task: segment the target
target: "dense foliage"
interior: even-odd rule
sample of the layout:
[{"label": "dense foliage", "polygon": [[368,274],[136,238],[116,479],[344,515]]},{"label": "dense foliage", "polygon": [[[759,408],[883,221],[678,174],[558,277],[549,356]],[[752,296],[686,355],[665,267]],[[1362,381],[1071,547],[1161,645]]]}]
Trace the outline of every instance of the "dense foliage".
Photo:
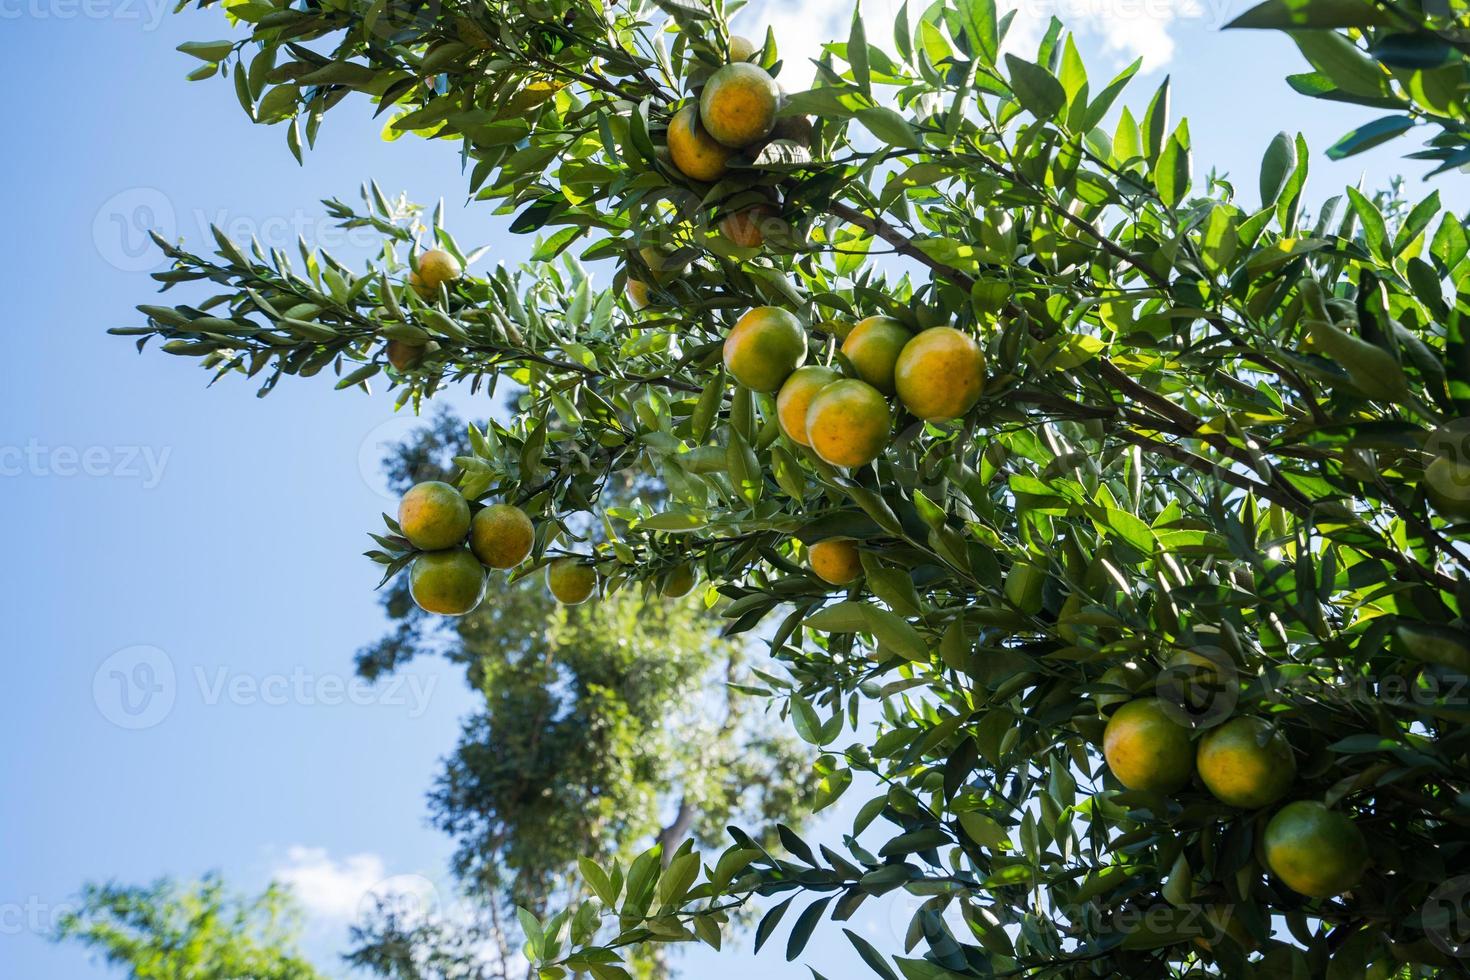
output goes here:
[{"label": "dense foliage", "polygon": [[55,939],[79,943],[100,954],[108,964],[125,967],[135,980],[236,980],[244,976],[260,980],[315,980],[321,976],[296,950],[297,912],[287,892],[273,886],[255,898],[230,894],[216,876],[185,885],[164,879],[144,888],[92,884],[85,889],[78,908],[61,918]]},{"label": "dense foliage", "polygon": [[[985,0],[902,11],[885,51],[856,15],[847,41],[827,44],[811,89],[785,93],[776,130],[693,181],[676,165],[693,103],[732,56],[726,6],[683,0],[612,7],[572,0],[390,5],[383,0],[226,0],[245,36],[185,48],[224,74],[254,120],[284,124],[293,150],[311,142],[327,111],[355,91],[376,100],[390,138],[410,133],[458,144],[474,193],[540,237],[531,268],[425,279],[407,210],[370,189],[364,215],[332,203],[342,221],[380,229],[385,253],[365,271],[317,253],[300,260],[224,241],[210,258],[169,243],[164,285],[209,280],[212,299],[145,309],[140,335],[223,376],[338,374],[343,388],[383,376],[407,404],[451,383],[524,388],[514,416],[473,430],[457,486],[468,501],[516,503],[537,521],[527,572],[566,555],[596,567],[602,596],[656,591],[690,561],[714,587],[729,635],[758,634],[786,670],[748,691],[780,705],[802,737],[821,748],[819,806],[871,772],[885,789],[862,807],[843,854],[783,832],[780,850],[733,829],[734,846],[705,860],[692,845],[580,868],[595,898],[524,927],[542,976],[622,977],[624,951],[651,941],[720,940],[720,923],[754,897],[777,899],[756,935],[763,943],[791,908],[787,956],[799,957],[813,929],[897,888],[925,898],[896,959],[847,933],[879,976],[1167,976],[1203,966],[1231,976],[1384,976],[1456,969],[1436,890],[1469,874],[1466,700],[1470,476],[1459,418],[1470,393],[1464,314],[1470,310],[1470,240],[1434,194],[1399,208],[1350,188],[1307,212],[1308,147],[1287,133],[1272,143],[1251,186],[1195,173],[1189,124],[1171,118],[1167,83],[1142,102],[1123,97],[1136,65],[1110,80],[1090,79],[1072,39],[1054,22],[1033,55],[1001,50],[1010,21]],[[894,405],[895,428],[872,464],[837,467],[793,438],[768,394],[730,381],[726,338],[738,316],[762,306],[793,312],[807,362],[863,373],[837,346],[852,318],[886,313],[910,331],[950,325],[984,349],[984,394],[954,420],[922,421]],[[1346,53],[1360,35],[1323,20],[1316,93],[1353,92],[1364,71],[1400,105],[1446,108],[1429,73]],[[1195,760],[1196,749],[1275,754],[1296,776],[1232,789]],[[804,566],[812,545],[857,541],[862,576],[838,590]],[[392,522],[374,553],[390,577],[419,559]],[[641,474],[667,489],[656,498],[603,496]],[[719,223],[760,205],[763,243]],[[780,79],[778,37],[748,56]],[[1254,22],[1274,27],[1300,6],[1281,0]],[[611,289],[596,289],[584,263],[609,262]],[[436,246],[469,262],[436,219]],[[388,340],[420,351],[389,366]],[[941,394],[951,378],[928,376],[919,389]],[[1444,126],[1465,112],[1458,87]]]}]

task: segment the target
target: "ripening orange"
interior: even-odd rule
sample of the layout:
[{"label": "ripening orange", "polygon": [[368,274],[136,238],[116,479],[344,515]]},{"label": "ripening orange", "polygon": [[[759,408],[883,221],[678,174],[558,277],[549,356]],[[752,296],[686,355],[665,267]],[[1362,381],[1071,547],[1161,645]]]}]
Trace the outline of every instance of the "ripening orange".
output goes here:
[{"label": "ripening orange", "polygon": [[736,35],[731,35],[729,42],[729,61],[734,62],[746,62],[761,50],[754,42],[744,36]]},{"label": "ripening orange", "polygon": [[458,260],[444,250],[435,249],[422,253],[418,258],[416,271],[411,273],[409,279],[410,283],[419,294],[426,299],[438,295],[441,286],[459,279],[464,272]]},{"label": "ripening orange", "polygon": [[472,521],[469,540],[471,549],[480,561],[491,568],[508,569],[518,565],[530,555],[534,539],[534,527],[529,517],[519,507],[502,503],[486,507],[475,514]]},{"label": "ripening orange", "polygon": [[734,152],[718,142],[700,125],[698,106],[691,103],[675,113],[670,122],[667,133],[668,146],[674,166],[687,177],[697,181],[710,182],[718,180],[726,173],[728,160]]},{"label": "ripening orange", "polygon": [[765,306],[751,309],[738,320],[727,336],[723,348],[723,359],[728,372],[741,384],[755,391],[775,393],[804,360],[807,352],[806,333],[801,323],[794,314],[778,307]]},{"label": "ripening orange", "polygon": [[426,612],[449,616],[465,615],[478,606],[484,594],[486,577],[484,568],[471,552],[461,546],[444,550],[426,552],[415,558],[410,570],[410,593],[415,603]]},{"label": "ripening orange", "polygon": [[857,379],[844,379],[823,387],[810,402],[806,418],[806,428],[811,447],[821,459],[834,466],[859,467],[873,461],[883,452],[891,434],[891,416],[888,404],[880,392],[865,382]]},{"label": "ripening orange", "polygon": [[719,223],[718,230],[723,237],[736,246],[746,248],[758,248],[764,244],[766,228],[776,224],[778,211],[775,207],[768,205],[755,205],[737,212],[728,213]]},{"label": "ripening orange", "polygon": [[1314,800],[1300,800],[1286,805],[1270,819],[1263,834],[1262,847],[1267,864],[1273,874],[1294,891],[1312,898],[1328,898],[1352,889],[1367,869],[1369,855],[1363,834],[1349,817]]},{"label": "ripening orange", "polygon": [[782,430],[792,441],[804,446],[811,446],[807,430],[806,416],[812,400],[821,389],[841,379],[840,373],[828,367],[817,365],[808,365],[798,369],[790,375],[781,387],[777,396],[777,406],[778,420]]},{"label": "ripening orange", "polygon": [[401,372],[409,370],[418,365],[425,352],[425,346],[408,343],[400,340],[390,339],[386,346],[386,356],[390,364],[397,370]]},{"label": "ripening orange", "polygon": [[579,559],[567,557],[556,559],[547,565],[547,583],[549,591],[560,602],[566,605],[579,605],[591,597],[597,586],[598,576],[594,567]]},{"label": "ripening orange", "polygon": [[814,573],[825,582],[834,585],[846,585],[858,579],[862,573],[860,554],[855,542],[848,538],[829,538],[812,544],[808,548],[808,563]]},{"label": "ripening orange", "polygon": [[895,367],[901,351],[915,336],[896,319],[885,316],[870,316],[858,322],[844,340],[841,350],[861,379],[872,385],[885,395],[891,395],[895,393],[894,377]]},{"label": "ripening orange", "polygon": [[699,121],[716,142],[732,149],[741,149],[769,137],[775,125],[780,101],[780,91],[774,79],[760,66],[741,61],[728,64],[716,70],[705,84],[699,103]]},{"label": "ripening orange", "polygon": [[424,551],[438,551],[461,544],[469,532],[471,521],[469,504],[454,486],[440,481],[426,481],[413,486],[401,499],[398,514],[398,526],[414,547]]},{"label": "ripening orange", "polygon": [[635,311],[640,311],[649,306],[651,298],[649,287],[640,280],[629,278],[626,284],[625,294],[631,308]]},{"label": "ripening orange", "polygon": [[1261,809],[1282,799],[1290,790],[1295,780],[1297,768],[1291,747],[1281,732],[1260,718],[1244,716],[1234,718],[1206,733],[1199,741],[1195,763],[1202,780],[1213,795],[1226,804],[1247,809]]},{"label": "ripening orange", "polygon": [[1144,698],[1127,702],[1114,712],[1104,729],[1104,757],[1115,778],[1129,789],[1173,794],[1187,785],[1194,772],[1195,751],[1188,729],[1174,721],[1158,698]]},{"label": "ripening orange", "polygon": [[983,392],[985,377],[985,361],[983,353],[974,338],[952,327],[933,327],[918,334],[903,349],[896,362],[894,375],[897,394],[907,409],[918,418],[931,422],[960,418],[975,405]]}]

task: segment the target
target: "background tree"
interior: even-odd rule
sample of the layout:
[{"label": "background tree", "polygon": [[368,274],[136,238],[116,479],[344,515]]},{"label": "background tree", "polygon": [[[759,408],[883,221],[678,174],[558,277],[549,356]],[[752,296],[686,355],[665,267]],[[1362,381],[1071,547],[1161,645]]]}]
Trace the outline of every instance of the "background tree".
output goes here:
[{"label": "background tree", "polygon": [[[284,124],[293,150],[310,142],[327,111],[355,90],[376,100],[390,131],[454,141],[475,193],[541,236],[530,268],[427,281],[398,208],[370,188],[364,215],[332,203],[340,219],[383,231],[383,259],[358,272],[324,254],[288,258],[222,241],[216,258],[161,243],[176,264],[161,283],[208,279],[221,291],[197,304],[146,307],[140,335],[223,376],[340,374],[340,388],[385,375],[407,405],[452,382],[522,385],[517,414],[473,432],[457,487],[475,505],[509,500],[539,521],[525,574],[570,556],[597,569],[602,596],[656,587],[692,559],[718,590],[731,636],[761,627],[784,671],[762,690],[816,746],[825,803],[865,771],[882,781],[837,854],[784,832],[777,850],[735,828],[733,846],[706,862],[690,843],[580,870],[595,898],[526,926],[541,976],[624,977],[625,951],[662,940],[720,942],[720,925],[753,899],[777,897],[756,935],[764,942],[797,902],[785,952],[797,958],[814,928],[898,888],[922,899],[901,957],[847,934],[880,977],[1167,976],[1205,968],[1233,976],[1419,975],[1458,967],[1438,914],[1469,871],[1465,675],[1470,468],[1457,424],[1470,393],[1464,330],[1470,242],[1433,194],[1394,215],[1352,189],[1307,216],[1308,149],[1298,136],[1268,147],[1250,198],[1219,174],[1196,179],[1189,124],[1171,119],[1167,83],[1142,102],[1122,99],[1136,65],[1107,81],[1090,79],[1072,40],[1053,22],[1032,58],[1001,49],[1011,19],[983,0],[905,10],[885,51],[856,15],[847,40],[826,46],[812,88],[778,96],[778,41],[736,42],[721,4],[472,3],[405,8],[345,0],[317,7],[230,2],[245,38],[190,46],[260,122]],[[391,523],[373,555],[393,575],[421,558]],[[602,495],[635,473],[658,479],[667,496],[610,504]],[[595,290],[583,262],[614,261],[611,291]],[[818,382],[791,374],[803,361],[849,377]],[[459,259],[456,241],[434,221],[435,245]],[[421,353],[388,362],[390,339]],[[586,513],[604,532],[585,541]]]},{"label": "background tree", "polygon": [[296,950],[300,914],[287,892],[273,885],[256,898],[230,894],[217,876],[208,876],[197,882],[181,884],[165,878],[147,887],[92,884],[85,887],[78,909],[63,916],[56,930],[55,940],[81,944],[100,954],[108,964],[124,968],[137,980],[178,980],[183,977],[205,980],[236,980],[245,976],[258,980],[314,980],[322,976]]},{"label": "background tree", "polygon": [[[730,822],[763,828],[758,835],[774,844],[777,824],[801,825],[812,793],[809,751],[762,719],[758,704],[729,685],[750,679],[743,642],[718,639],[719,618],[705,610],[702,586],[682,600],[623,592],[603,603],[558,607],[539,580],[511,582],[497,575],[479,609],[447,629],[415,607],[401,576],[385,592],[384,607],[397,626],[358,657],[359,673],[371,681],[428,650],[464,666],[468,683],[485,697],[483,707],[469,718],[429,800],[435,824],[458,842],[453,867],[471,901],[471,921],[422,921],[389,901],[356,930],[350,961],[392,977],[504,977],[520,947],[517,905],[543,916],[548,905],[582,898],[577,860],[627,860],[656,840],[670,854],[688,838],[713,848]],[[448,477],[457,469],[452,459],[471,453],[463,422],[441,410],[422,433],[396,447],[386,461],[390,485],[402,491],[415,483]],[[644,969],[662,974],[662,958],[650,957]],[[659,492],[644,480],[643,493]]]}]

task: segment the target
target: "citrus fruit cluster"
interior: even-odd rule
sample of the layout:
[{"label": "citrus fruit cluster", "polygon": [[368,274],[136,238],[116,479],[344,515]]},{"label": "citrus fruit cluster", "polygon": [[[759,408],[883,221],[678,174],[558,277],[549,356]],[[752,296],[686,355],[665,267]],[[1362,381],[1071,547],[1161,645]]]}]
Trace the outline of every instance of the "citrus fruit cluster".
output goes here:
[{"label": "citrus fruit cluster", "polygon": [[[1104,756],[1114,777],[1128,789],[1173,795],[1186,787],[1197,773],[1204,786],[1220,803],[1251,811],[1272,807],[1291,793],[1298,772],[1292,748],[1279,728],[1255,716],[1239,715],[1205,732],[1195,743],[1190,728],[1180,722],[1170,704],[1155,696],[1126,701],[1111,715],[1103,732]],[[1330,898],[1353,888],[1368,867],[1366,839],[1350,817],[1315,800],[1298,800],[1281,807],[1265,825],[1261,840],[1261,854],[1272,873],[1295,892],[1313,898]]]},{"label": "citrus fruit cluster", "polygon": [[[438,481],[425,481],[410,488],[400,500],[397,523],[403,535],[420,554],[412,561],[409,580],[411,597],[426,612],[449,616],[463,616],[476,608],[484,597],[487,569],[511,569],[528,559],[536,533],[530,518],[519,507],[501,502],[471,511],[470,504],[453,485]],[[585,602],[597,588],[597,572],[592,566],[575,558],[563,557],[547,564],[547,583],[551,594],[566,605]]]}]

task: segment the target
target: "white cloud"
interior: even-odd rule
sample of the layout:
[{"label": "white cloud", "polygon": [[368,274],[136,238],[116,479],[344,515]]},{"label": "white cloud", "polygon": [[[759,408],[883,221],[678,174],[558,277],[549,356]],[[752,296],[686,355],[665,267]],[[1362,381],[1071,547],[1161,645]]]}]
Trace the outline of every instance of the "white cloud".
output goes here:
[{"label": "white cloud", "polygon": [[377,899],[391,899],[398,903],[407,902],[421,911],[432,912],[439,906],[437,892],[431,880],[419,875],[388,875],[383,857],[372,853],[351,855],[335,861],[325,849],[296,845],[287,849],[286,860],[273,870],[274,879],[291,888],[306,912],[314,919],[341,923],[353,921],[372,908]]}]

